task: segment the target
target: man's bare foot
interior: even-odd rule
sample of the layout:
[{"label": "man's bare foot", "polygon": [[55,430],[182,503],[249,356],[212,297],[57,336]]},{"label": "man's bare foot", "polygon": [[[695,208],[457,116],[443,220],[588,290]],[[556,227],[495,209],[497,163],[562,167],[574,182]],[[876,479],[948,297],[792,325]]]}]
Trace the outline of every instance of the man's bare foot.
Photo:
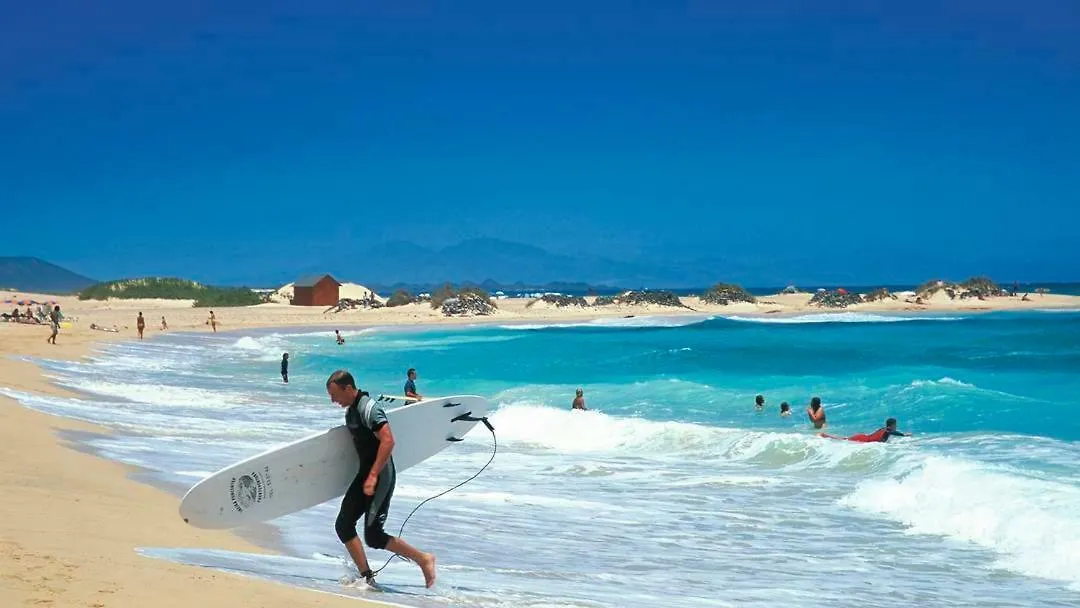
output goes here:
[{"label": "man's bare foot", "polygon": [[425,587],[430,588],[435,584],[436,576],[436,557],[432,554],[425,553],[422,558],[418,563],[423,573],[425,580]]}]

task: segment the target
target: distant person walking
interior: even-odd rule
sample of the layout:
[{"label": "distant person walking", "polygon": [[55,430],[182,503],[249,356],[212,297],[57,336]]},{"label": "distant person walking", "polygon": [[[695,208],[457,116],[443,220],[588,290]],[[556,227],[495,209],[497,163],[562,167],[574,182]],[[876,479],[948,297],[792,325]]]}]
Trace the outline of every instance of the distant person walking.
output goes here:
[{"label": "distant person walking", "polygon": [[415,368],[411,368],[407,370],[407,379],[404,385],[404,392],[406,397],[419,401],[423,400],[422,395],[418,394],[415,383],[417,376]]},{"label": "distant person walking", "polygon": [[137,330],[139,339],[143,339],[144,335],[145,325],[145,319],[142,312],[139,312],[137,316]]},{"label": "distant person walking", "polygon": [[208,322],[212,328],[213,332],[216,333],[217,320],[213,311],[211,310],[209,313],[209,317]]},{"label": "distant person walking", "polygon": [[161,330],[164,331],[168,329],[168,327],[165,316],[162,316],[161,321]]},{"label": "distant person walking", "polygon": [[821,403],[821,399],[815,396],[811,400],[809,407],[807,409],[807,413],[810,420],[816,429],[821,429],[827,426],[825,411]]},{"label": "distant person walking", "polygon": [[578,388],[576,391],[576,395],[572,403],[572,410],[587,410],[584,397],[582,388]]},{"label": "distant person walking", "polygon": [[283,381],[286,385],[289,381],[288,378],[288,374],[289,354],[287,353],[283,353],[280,370]]},{"label": "distant person walking", "polygon": [[61,316],[60,306],[56,305],[53,310],[49,314],[49,319],[51,331],[51,334],[47,341],[55,346],[58,333]]}]

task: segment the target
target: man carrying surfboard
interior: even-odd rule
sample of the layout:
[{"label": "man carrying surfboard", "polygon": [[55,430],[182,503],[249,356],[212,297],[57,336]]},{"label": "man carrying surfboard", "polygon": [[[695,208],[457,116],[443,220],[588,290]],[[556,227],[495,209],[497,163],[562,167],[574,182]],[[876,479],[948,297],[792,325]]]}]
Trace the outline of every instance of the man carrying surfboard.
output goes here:
[{"label": "man carrying surfboard", "polygon": [[360,462],[359,471],[343,497],[335,525],[336,532],[368,584],[374,584],[374,575],[370,568],[356,528],[359,518],[364,517],[364,541],[372,548],[388,550],[419,565],[423,573],[426,587],[434,586],[436,575],[435,555],[420,551],[399,538],[388,535],[384,530],[389,504],[395,485],[395,469],[392,457],[394,438],[384,410],[364,392],[357,389],[353,376],[343,369],[332,373],[326,382],[327,392],[333,402],[346,409],[346,425],[351,434]]}]

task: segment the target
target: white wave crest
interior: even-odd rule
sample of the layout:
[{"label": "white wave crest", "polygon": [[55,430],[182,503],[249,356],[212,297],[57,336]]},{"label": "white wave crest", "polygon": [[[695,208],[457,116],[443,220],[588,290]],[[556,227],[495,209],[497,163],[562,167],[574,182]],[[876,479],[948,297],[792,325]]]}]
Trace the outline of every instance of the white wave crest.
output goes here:
[{"label": "white wave crest", "polygon": [[767,316],[753,317],[736,315],[722,317],[728,320],[744,322],[780,324],[835,323],[882,323],[920,321],[955,321],[964,319],[964,317],[932,316],[907,316],[854,312],[839,312],[837,313],[819,313],[789,316]]}]

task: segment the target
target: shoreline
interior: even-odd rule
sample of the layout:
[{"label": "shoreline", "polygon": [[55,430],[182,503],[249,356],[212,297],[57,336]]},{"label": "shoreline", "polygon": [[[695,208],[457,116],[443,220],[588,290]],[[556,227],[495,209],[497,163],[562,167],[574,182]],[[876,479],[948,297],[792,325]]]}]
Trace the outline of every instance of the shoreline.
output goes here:
[{"label": "shoreline", "polygon": [[[110,435],[109,428],[72,418],[44,413],[0,394],[0,542],[0,605],[89,606],[100,608],[134,608],[152,605],[186,608],[193,604],[228,607],[247,605],[257,596],[261,607],[290,608],[298,605],[334,608],[397,605],[308,589],[257,577],[145,557],[138,550],[154,547],[232,550],[257,554],[281,554],[232,531],[202,530],[185,525],[176,514],[178,498],[158,485],[138,479],[140,469],[97,454],[74,438],[81,434]],[[0,385],[21,392],[69,398],[78,395],[50,382],[39,367],[24,358],[78,359],[90,355],[99,341],[88,335],[48,349],[40,326],[32,337],[6,334],[0,342]]]}]

